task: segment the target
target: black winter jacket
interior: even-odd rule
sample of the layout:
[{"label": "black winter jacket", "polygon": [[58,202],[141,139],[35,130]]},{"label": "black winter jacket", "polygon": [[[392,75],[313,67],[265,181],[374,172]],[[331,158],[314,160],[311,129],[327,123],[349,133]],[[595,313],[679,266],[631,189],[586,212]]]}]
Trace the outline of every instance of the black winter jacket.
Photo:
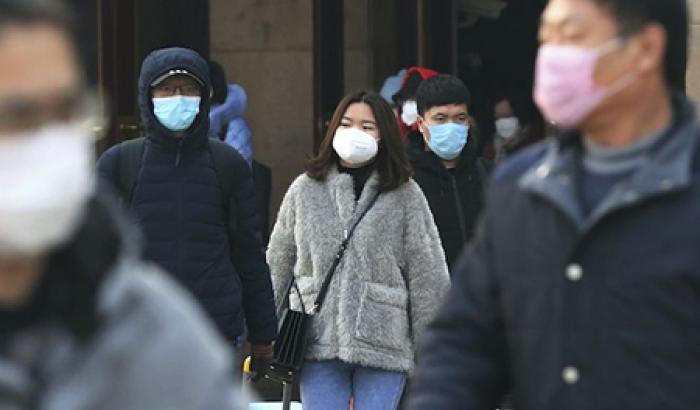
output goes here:
[{"label": "black winter jacket", "polygon": [[[139,86],[139,105],[147,139],[141,165],[131,199],[126,199],[146,236],[146,257],[158,263],[193,293],[227,339],[232,340],[242,334],[245,321],[250,331],[250,340],[254,343],[267,343],[274,339],[277,325],[270,277],[262,246],[252,176],[248,165],[233,148],[223,147],[231,151],[227,163],[235,176],[232,198],[222,198],[221,173],[217,176],[209,145],[209,76],[206,62],[192,50],[172,48],[153,52],[143,63]],[[205,82],[199,116],[183,137],[178,139],[155,118],[150,95],[150,83],[170,69],[186,69]],[[98,164],[99,175],[117,187],[120,171],[119,147],[115,146],[104,153]],[[231,219],[227,213],[229,209],[236,213]]]},{"label": "black winter jacket", "polygon": [[421,188],[428,202],[440,235],[441,242],[446,255],[448,266],[452,269],[466,243],[470,241],[483,205],[483,197],[490,164],[483,159],[477,157],[475,139],[471,138],[462,152],[458,165],[452,173],[445,168],[439,157],[430,151],[426,151],[422,134],[413,130],[407,137],[407,152],[414,171],[413,178]]},{"label": "black winter jacket", "polygon": [[577,170],[581,157],[580,136],[570,135],[529,148],[504,162],[496,171],[490,185],[484,219],[473,244],[455,272],[452,292],[423,342],[410,409],[494,409],[505,392],[512,390],[516,410],[684,410],[700,406],[700,193],[700,127],[695,119],[694,108],[679,96],[674,100],[674,119],[671,128],[652,149],[645,164],[614,188],[592,214],[584,215],[577,199]]}]

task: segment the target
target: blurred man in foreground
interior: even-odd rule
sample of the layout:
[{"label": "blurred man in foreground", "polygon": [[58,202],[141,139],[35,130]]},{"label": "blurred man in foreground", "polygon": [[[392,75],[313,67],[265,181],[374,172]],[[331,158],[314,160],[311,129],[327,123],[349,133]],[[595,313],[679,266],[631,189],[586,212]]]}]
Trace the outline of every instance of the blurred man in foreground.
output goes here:
[{"label": "blurred man in foreground", "polygon": [[474,244],[454,274],[452,294],[423,342],[411,409],[487,409],[496,407],[503,394],[512,390],[515,410],[588,410],[592,409],[681,410],[697,407],[700,402],[700,235],[700,130],[693,107],[676,87],[683,69],[688,27],[687,6],[684,0],[550,0],[543,15],[534,96],[546,118],[565,131],[559,138],[527,149],[504,162],[495,172],[488,194],[485,216]]},{"label": "blurred man in foreground", "polygon": [[232,360],[203,315],[186,293],[161,274],[160,270],[139,260],[133,239],[109,203],[95,193],[93,142],[86,124],[88,102],[71,30],[69,14],[57,3],[43,0],[0,0],[0,409],[241,409],[230,375]]}]

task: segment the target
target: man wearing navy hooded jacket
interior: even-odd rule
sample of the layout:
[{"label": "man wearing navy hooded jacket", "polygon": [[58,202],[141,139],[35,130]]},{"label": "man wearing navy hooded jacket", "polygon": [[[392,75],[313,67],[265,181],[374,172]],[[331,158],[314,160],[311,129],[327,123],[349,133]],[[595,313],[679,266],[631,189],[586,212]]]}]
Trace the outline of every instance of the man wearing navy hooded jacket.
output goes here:
[{"label": "man wearing navy hooded jacket", "polygon": [[[124,148],[118,145],[107,150],[97,163],[100,177],[116,187],[124,185],[124,167],[133,167],[134,185],[121,190],[125,202],[142,227],[146,238],[146,257],[161,265],[194,294],[227,340],[236,346],[247,325],[255,367],[271,356],[277,326],[271,282],[262,247],[251,172],[246,162],[233,148],[209,140],[210,123],[209,118],[211,87],[208,65],[204,59],[192,50],[181,48],[167,48],[154,51],[143,61],[139,83],[139,104],[145,136],[139,162],[126,161]],[[222,175],[232,176],[227,181]],[[229,191],[231,197],[224,198]]]}]

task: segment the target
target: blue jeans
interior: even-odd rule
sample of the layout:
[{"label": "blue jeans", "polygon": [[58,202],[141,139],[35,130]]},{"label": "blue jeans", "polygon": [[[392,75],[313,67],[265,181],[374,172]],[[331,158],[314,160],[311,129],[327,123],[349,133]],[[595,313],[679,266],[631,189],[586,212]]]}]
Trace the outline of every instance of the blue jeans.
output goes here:
[{"label": "blue jeans", "polygon": [[406,373],[381,370],[345,363],[338,360],[329,361],[306,361],[301,374],[301,397],[304,410],[344,410],[349,409],[350,400],[354,397],[354,410],[395,410],[400,402],[406,379]]}]

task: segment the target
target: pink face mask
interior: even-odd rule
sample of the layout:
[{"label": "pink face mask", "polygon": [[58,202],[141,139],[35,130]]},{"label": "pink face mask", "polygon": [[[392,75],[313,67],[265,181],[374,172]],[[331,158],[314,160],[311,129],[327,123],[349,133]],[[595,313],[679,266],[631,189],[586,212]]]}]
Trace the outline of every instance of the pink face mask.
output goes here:
[{"label": "pink face mask", "polygon": [[619,91],[634,81],[636,75],[630,74],[622,78],[611,86],[604,88],[596,85],[594,81],[594,75],[597,63],[600,57],[619,47],[622,42],[618,39],[614,39],[596,48],[588,48],[573,46],[566,46],[547,44],[541,46],[537,57],[534,92],[534,100],[542,111],[546,119],[558,126],[568,129],[575,128],[609,96]]}]

